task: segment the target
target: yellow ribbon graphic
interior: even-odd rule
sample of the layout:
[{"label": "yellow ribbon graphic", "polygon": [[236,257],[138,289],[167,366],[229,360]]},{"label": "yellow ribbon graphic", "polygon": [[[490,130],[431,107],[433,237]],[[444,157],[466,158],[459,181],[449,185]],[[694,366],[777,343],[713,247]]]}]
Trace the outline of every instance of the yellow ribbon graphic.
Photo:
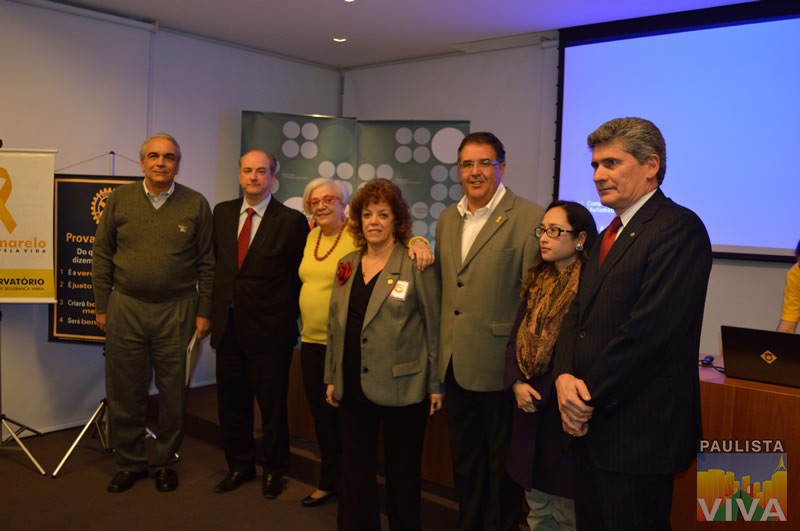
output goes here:
[{"label": "yellow ribbon graphic", "polygon": [[11,193],[12,188],[12,184],[10,176],[5,168],[0,167],[0,177],[3,181],[2,187],[0,187],[0,220],[10,234],[14,231],[17,225],[13,217],[7,208],[6,203]]}]

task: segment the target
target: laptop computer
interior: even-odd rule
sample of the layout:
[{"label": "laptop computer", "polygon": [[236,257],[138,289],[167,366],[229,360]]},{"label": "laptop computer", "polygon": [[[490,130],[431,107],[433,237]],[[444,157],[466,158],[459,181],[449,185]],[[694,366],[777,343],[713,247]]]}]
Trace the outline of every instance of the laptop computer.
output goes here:
[{"label": "laptop computer", "polygon": [[728,326],[721,326],[721,335],[725,373],[727,377],[759,381],[773,384],[800,387],[800,335]]}]

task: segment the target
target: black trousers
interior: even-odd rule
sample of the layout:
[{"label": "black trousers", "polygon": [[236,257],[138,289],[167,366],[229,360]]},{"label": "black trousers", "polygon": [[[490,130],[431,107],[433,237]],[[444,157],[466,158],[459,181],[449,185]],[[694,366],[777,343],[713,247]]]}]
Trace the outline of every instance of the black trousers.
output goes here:
[{"label": "black trousers", "polygon": [[576,461],[576,472],[577,476],[575,504],[576,522],[578,531],[667,531],[671,529],[670,518],[674,479],[672,475],[650,474],[628,474],[599,469],[593,465],[588,449],[583,438],[573,439]]},{"label": "black trousers", "polygon": [[370,402],[344,397],[339,408],[342,433],[342,472],[337,523],[338,531],[380,531],[380,507],[376,479],[378,435],[382,425],[386,487],[386,507],[391,531],[421,531],[421,462],[424,434],[429,404],[428,400],[412,405],[400,407],[379,406]]},{"label": "black trousers", "polygon": [[243,351],[239,346],[233,323],[232,309],[223,338],[216,352],[216,371],[218,398],[218,410],[226,459],[230,470],[250,471],[254,468],[256,461],[256,449],[253,435],[254,417],[254,398],[259,403],[263,436],[261,455],[257,458],[265,472],[282,475],[288,470],[289,454],[289,437],[287,403],[288,381],[293,345],[264,345],[263,351],[256,353]]},{"label": "black trousers", "polygon": [[491,392],[477,392],[464,389],[455,381],[451,364],[446,374],[445,382],[449,432],[453,464],[454,482],[459,505],[458,529],[474,531],[491,530],[515,530],[519,528],[522,488],[511,479],[506,470],[506,462],[510,441],[512,420],[513,400],[510,390]]},{"label": "black trousers", "polygon": [[314,421],[317,440],[320,452],[321,464],[318,489],[330,492],[336,492],[339,479],[341,464],[341,439],[338,410],[325,402],[326,391],[327,385],[323,382],[326,345],[303,342],[301,346],[301,358],[303,382],[306,396]]}]

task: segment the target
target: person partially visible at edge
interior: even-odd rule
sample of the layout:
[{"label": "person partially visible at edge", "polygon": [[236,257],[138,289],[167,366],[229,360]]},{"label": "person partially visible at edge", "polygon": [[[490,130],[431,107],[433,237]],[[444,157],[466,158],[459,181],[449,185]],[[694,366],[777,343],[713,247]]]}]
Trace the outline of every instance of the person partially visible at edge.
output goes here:
[{"label": "person partially visible at edge", "polygon": [[458,165],[464,195],[459,202],[446,208],[437,221],[435,251],[442,284],[442,299],[439,376],[444,381],[448,398],[447,414],[456,494],[459,506],[458,530],[518,529],[522,491],[506,472],[514,397],[504,383],[505,350],[519,303],[522,283],[539,250],[534,230],[540,225],[544,209],[510,192],[502,181],[506,169],[505,150],[501,141],[491,132],[476,132],[465,136],[458,149]]},{"label": "person partially visible at edge", "polygon": [[786,274],[786,281],[784,291],[784,297],[780,321],[776,331],[788,333],[795,333],[800,321],[800,242],[799,240],[795,250],[796,262]]},{"label": "person partially visible at edge", "polygon": [[[168,134],[158,133],[145,140],[140,149],[140,162],[145,181],[119,186],[110,195],[97,228],[93,250],[92,278],[96,307],[96,323],[106,336],[105,352],[106,392],[114,454],[119,469],[106,489],[113,494],[126,491],[151,471],[155,473],[156,489],[163,492],[178,488],[177,453],[182,441],[185,398],[186,349],[194,334],[200,340],[209,333],[214,263],[212,244],[212,215],[207,201],[201,194],[174,181],[180,167],[181,151],[177,141]],[[145,444],[147,406],[150,382],[154,372],[158,396],[159,419],[155,430],[155,454],[149,462]]]},{"label": "person partially visible at edge", "polygon": [[608,121],[588,136],[594,183],[602,204],[617,214],[600,237],[601,242],[592,249],[576,296],[563,322],[553,361],[558,401],[564,430],[571,438],[576,464],[575,512],[578,529],[616,531],[669,530],[674,475],[687,469],[695,456],[701,433],[699,382],[697,363],[705,300],[712,259],[709,236],[697,214],[667,198],[660,188],[666,172],[666,144],[660,131],[652,122],[639,118],[622,118]]},{"label": "person partially visible at edge", "polygon": [[[303,193],[305,214],[310,217],[314,227],[308,235],[299,272],[302,283],[299,301],[302,327],[301,332],[301,358],[303,382],[306,396],[314,421],[315,431],[320,453],[320,475],[318,487],[300,502],[305,507],[316,507],[332,499],[336,492],[341,464],[341,449],[338,411],[325,403],[326,386],[323,381],[329,302],[335,279],[336,266],[341,258],[358,249],[353,234],[346,230],[346,217],[345,210],[349,202],[349,192],[344,182],[325,178],[316,178],[308,183]],[[418,267],[423,269],[433,263],[433,254],[424,238],[415,237],[409,246],[409,257],[415,260]]]},{"label": "person partially visible at edge", "polygon": [[523,296],[506,350],[505,383],[514,393],[517,407],[513,415],[511,442],[507,464],[508,473],[524,490],[529,509],[528,526],[532,531],[550,529],[575,530],[574,497],[574,464],[571,449],[563,444],[563,433],[553,379],[552,356],[563,318],[577,292],[581,274],[597,236],[597,229],[591,213],[579,203],[568,201],[554,201],[548,207],[536,232],[539,238],[540,258],[529,271],[523,290]]},{"label": "person partially visible at edge", "polygon": [[411,219],[406,202],[397,186],[387,179],[374,179],[359,189],[350,206],[349,227],[360,249],[339,260],[330,303],[324,380],[327,385],[326,398],[328,404],[338,408],[341,425],[342,461],[337,527],[341,531],[370,531],[380,529],[380,506],[376,481],[378,435],[382,431],[386,484],[386,511],[392,531],[421,529],[421,461],[426,418],[442,409],[443,387],[437,375],[439,306],[440,294],[436,270],[429,268],[421,272],[409,257],[404,243],[410,235]]}]

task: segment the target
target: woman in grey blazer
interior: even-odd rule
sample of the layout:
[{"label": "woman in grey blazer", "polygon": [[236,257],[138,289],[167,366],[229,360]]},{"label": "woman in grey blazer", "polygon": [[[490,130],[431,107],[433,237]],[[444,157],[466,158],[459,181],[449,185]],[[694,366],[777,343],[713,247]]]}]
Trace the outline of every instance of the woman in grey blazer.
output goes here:
[{"label": "woman in grey blazer", "polygon": [[410,234],[411,220],[407,204],[397,186],[385,179],[375,179],[357,191],[350,206],[348,227],[361,249],[342,258],[339,263],[330,303],[325,374],[328,404],[339,408],[342,438],[342,470],[338,529],[349,530],[380,530],[378,491],[375,480],[378,433],[382,426],[387,499],[386,506],[391,529],[421,529],[420,506],[421,458],[426,416],[441,410],[443,387],[437,376],[440,287],[434,268],[420,272],[410,259],[403,243]]}]

